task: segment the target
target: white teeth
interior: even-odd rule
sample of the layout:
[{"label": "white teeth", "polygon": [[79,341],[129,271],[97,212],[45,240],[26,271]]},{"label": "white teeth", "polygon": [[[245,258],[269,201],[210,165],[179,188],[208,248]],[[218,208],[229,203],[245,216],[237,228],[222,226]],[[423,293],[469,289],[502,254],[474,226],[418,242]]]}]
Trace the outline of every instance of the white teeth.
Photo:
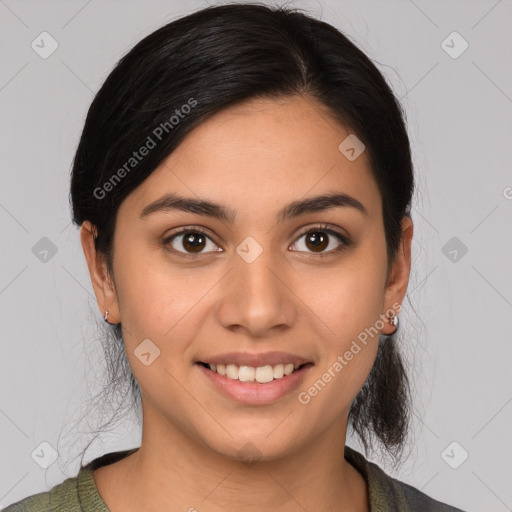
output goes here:
[{"label": "white teeth", "polygon": [[221,375],[233,380],[238,380],[242,382],[250,382],[255,381],[261,383],[266,383],[290,374],[300,366],[292,363],[285,364],[287,365],[279,364],[273,366],[269,365],[259,367],[241,366],[230,364],[225,365],[221,364],[209,364],[210,370],[214,371]]},{"label": "white teeth", "polygon": [[254,381],[255,377],[255,371],[256,371],[254,367],[244,366],[240,366],[242,367],[239,367],[238,375],[238,379],[242,382],[249,381]]},{"label": "white teeth", "polygon": [[294,364],[290,363],[284,366],[284,374],[287,375],[291,374],[294,370]]},{"label": "white teeth", "polygon": [[230,364],[226,365],[226,372],[225,376],[230,379],[237,380],[238,378],[238,366],[237,366],[233,364]]},{"label": "white teeth", "polygon": [[260,383],[264,383],[271,382],[274,378],[274,370],[272,366],[271,365],[267,365],[265,366],[256,368],[255,375],[255,380]]},{"label": "white teeth", "polygon": [[284,375],[284,365],[282,364],[277,364],[279,365],[275,365],[273,369],[273,377],[277,379],[278,378],[282,378]]}]

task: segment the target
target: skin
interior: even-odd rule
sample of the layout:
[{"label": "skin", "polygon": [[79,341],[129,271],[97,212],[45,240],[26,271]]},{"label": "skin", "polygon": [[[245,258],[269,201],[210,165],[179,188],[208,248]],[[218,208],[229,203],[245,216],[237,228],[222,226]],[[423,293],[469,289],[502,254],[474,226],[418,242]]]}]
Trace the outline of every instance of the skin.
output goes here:
[{"label": "skin", "polygon": [[[109,322],[122,322],[127,355],[134,375],[142,390],[143,430],[140,451],[120,461],[93,472],[100,494],[112,512],[131,511],[224,511],[369,510],[365,479],[343,458],[349,407],[365,381],[375,360],[378,343],[377,335],[306,405],[298,402],[297,393],[308,389],[349,347],[358,335],[404,298],[409,277],[413,226],[408,216],[403,218],[401,247],[388,275],[381,197],[364,152],[351,162],[337,148],[350,132],[331,117],[324,107],[308,96],[279,99],[254,99],[220,112],[191,131],[175,151],[120,205],[114,239],[113,279],[108,276],[104,259],[93,250],[93,227],[88,221],[81,226],[81,238],[100,312],[109,311]],[[300,388],[268,405],[251,406],[239,403],[216,390],[193,363],[208,356],[239,350],[258,352],[280,350],[300,355],[315,363]],[[169,211],[138,218],[144,207],[167,192],[214,201],[237,211],[234,224],[193,213]],[[352,207],[331,208],[276,224],[275,215],[288,202],[335,191],[347,193],[364,204],[367,216]],[[321,223],[349,236],[353,243],[338,253],[332,251],[341,243],[330,234],[328,247],[317,249],[298,231]],[[179,228],[200,225],[210,237],[200,254],[190,252],[190,245],[183,246],[183,235],[165,246],[161,241]],[[236,247],[249,235],[261,245],[263,253],[250,265],[237,254]],[[148,367],[133,354],[137,346],[147,337],[162,351]],[[238,451],[250,441],[262,457],[251,466],[236,458]],[[380,332],[388,335],[396,329],[386,321]],[[186,254],[195,254],[191,260],[172,252],[171,248]]]}]

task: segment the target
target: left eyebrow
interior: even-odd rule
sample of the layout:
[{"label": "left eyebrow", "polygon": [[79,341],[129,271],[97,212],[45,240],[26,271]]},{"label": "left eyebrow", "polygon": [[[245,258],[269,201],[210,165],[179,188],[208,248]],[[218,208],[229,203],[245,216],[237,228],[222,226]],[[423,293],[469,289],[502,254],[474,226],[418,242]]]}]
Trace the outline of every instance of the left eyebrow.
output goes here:
[{"label": "left eyebrow", "polygon": [[[232,209],[210,201],[206,200],[185,197],[170,193],[165,195],[144,207],[140,214],[140,218],[144,218],[156,212],[166,212],[176,210],[217,218],[233,224],[236,218],[236,212]],[[353,197],[344,193],[335,193],[331,194],[314,196],[301,200],[294,201],[288,204],[276,214],[276,219],[278,223],[310,213],[318,212],[338,207],[348,207],[353,208],[365,215],[369,215],[362,203]]]},{"label": "left eyebrow", "polygon": [[280,224],[288,219],[311,213],[323,211],[333,208],[340,207],[350,207],[355,209],[365,215],[369,215],[362,203],[353,197],[344,193],[333,193],[333,194],[313,196],[302,200],[294,201],[285,206],[277,215],[277,220]]}]

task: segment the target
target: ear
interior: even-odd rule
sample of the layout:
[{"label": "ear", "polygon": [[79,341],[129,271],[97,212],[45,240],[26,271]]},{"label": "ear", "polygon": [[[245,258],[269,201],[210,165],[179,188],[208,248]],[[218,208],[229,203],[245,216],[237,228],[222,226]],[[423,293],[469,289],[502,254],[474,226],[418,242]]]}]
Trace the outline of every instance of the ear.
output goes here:
[{"label": "ear", "polygon": [[108,318],[110,323],[117,323],[121,321],[120,318],[116,290],[112,278],[108,275],[107,266],[104,255],[96,251],[94,240],[94,236],[96,233],[96,228],[88,221],[84,221],[80,229],[80,235],[82,246],[87,263],[92,283],[101,315],[105,317],[105,311],[108,310],[109,314]]},{"label": "ear", "polygon": [[[393,310],[397,316],[402,304],[408,286],[411,264],[411,248],[413,232],[413,226],[412,219],[408,216],[404,216],[401,223],[402,227],[402,232],[400,244],[395,257],[386,286],[384,303],[386,312]],[[384,334],[392,334],[396,328],[387,322],[381,331]]]}]

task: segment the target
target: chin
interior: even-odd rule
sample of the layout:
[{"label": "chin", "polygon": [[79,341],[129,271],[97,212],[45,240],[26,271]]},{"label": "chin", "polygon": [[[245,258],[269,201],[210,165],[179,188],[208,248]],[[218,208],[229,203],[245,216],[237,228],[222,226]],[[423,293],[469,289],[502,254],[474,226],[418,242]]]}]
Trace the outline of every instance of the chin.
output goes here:
[{"label": "chin", "polygon": [[[219,455],[227,459],[240,461],[245,463],[251,465],[259,461],[271,461],[280,459],[287,456],[292,452],[299,448],[295,445],[298,441],[297,436],[290,433],[287,437],[284,432],[273,431],[282,419],[282,418],[270,428],[255,432],[253,428],[250,434],[240,428],[238,435],[231,437],[224,432],[223,440],[218,439],[210,441],[204,438],[203,442]],[[230,431],[227,427],[226,430]]]}]

